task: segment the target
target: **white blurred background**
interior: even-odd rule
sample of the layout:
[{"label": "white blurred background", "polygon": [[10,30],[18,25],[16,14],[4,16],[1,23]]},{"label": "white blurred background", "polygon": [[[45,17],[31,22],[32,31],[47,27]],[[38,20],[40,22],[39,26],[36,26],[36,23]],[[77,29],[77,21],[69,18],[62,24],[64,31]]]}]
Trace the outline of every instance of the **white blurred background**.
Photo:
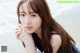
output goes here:
[{"label": "white blurred background", "polygon": [[[20,0],[0,0],[0,53],[2,53],[1,50],[1,46],[7,46],[7,53],[26,53],[26,52],[23,46],[22,47],[22,43],[18,40],[16,38],[14,30],[16,28],[17,24],[17,17],[16,10],[18,3]],[[52,16],[54,17],[57,22],[61,24],[64,28],[72,37],[76,42],[76,46],[80,49],[80,23],[79,25],[80,21],[80,4],[61,4],[57,3],[57,0],[47,0],[47,1],[49,5]]]}]

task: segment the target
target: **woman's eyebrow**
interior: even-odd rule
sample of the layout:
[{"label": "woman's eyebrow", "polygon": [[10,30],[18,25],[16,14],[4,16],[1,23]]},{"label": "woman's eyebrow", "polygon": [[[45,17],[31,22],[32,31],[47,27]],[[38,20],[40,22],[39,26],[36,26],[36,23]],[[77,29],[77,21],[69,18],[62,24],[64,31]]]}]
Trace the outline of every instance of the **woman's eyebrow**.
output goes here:
[{"label": "woman's eyebrow", "polygon": [[[34,12],[29,12],[29,14],[36,13]],[[27,14],[28,13],[22,12],[19,13]]]},{"label": "woman's eyebrow", "polygon": [[21,12],[19,13],[23,13],[25,12]]},{"label": "woman's eyebrow", "polygon": [[28,12],[31,14],[32,13],[36,13],[34,12]]}]

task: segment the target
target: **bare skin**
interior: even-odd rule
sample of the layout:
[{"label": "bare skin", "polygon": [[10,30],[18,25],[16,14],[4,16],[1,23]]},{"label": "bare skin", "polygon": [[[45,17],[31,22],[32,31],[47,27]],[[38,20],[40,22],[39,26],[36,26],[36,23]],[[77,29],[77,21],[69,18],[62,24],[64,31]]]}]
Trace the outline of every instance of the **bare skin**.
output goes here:
[{"label": "bare skin", "polygon": [[[25,46],[27,53],[37,53],[36,46],[35,47],[33,39],[30,33],[26,33],[25,29],[20,26],[22,25],[19,25],[16,29],[16,35],[17,39],[21,40],[23,43],[24,41],[24,43],[26,47]],[[52,53],[57,53],[58,50],[61,44],[61,37],[59,35],[55,34],[56,35],[52,35],[51,42],[52,47],[54,52]],[[44,53],[44,52],[43,51],[43,53]]]},{"label": "bare skin", "polygon": [[30,33],[26,33],[25,29],[20,26],[22,25],[19,25],[17,29],[16,27],[16,35],[17,39],[22,40],[20,41],[24,42],[26,50],[27,53],[37,53],[36,47],[35,47],[33,39]]},{"label": "bare skin", "polygon": [[[37,49],[36,49],[36,46],[34,45],[34,42],[31,34],[34,32],[37,33],[39,37],[41,38],[41,23],[42,23],[42,21],[40,17],[37,13],[33,12],[33,10],[30,8],[30,6],[28,6],[28,8],[26,8],[26,5],[28,5],[25,3],[23,4],[23,9],[22,9],[22,5],[20,6],[20,20],[22,24],[19,24],[19,26],[16,29],[15,31],[16,31],[16,37],[17,37],[17,39],[19,39],[20,41],[24,42],[25,45],[25,48],[26,48],[26,53],[37,53]],[[56,34],[54,35],[54,34],[52,36],[50,41],[51,41],[51,44],[53,49],[53,53],[57,53],[58,50],[61,44],[61,38],[60,35],[58,35]],[[26,28],[28,26],[34,27],[32,29],[28,29]],[[24,13],[23,10],[27,13]],[[30,10],[28,11],[28,10]],[[29,12],[29,11],[31,11]],[[27,9],[27,10],[26,9]],[[31,12],[31,13],[30,13]],[[51,33],[51,32],[50,32]],[[44,53],[44,52],[43,52]]]}]

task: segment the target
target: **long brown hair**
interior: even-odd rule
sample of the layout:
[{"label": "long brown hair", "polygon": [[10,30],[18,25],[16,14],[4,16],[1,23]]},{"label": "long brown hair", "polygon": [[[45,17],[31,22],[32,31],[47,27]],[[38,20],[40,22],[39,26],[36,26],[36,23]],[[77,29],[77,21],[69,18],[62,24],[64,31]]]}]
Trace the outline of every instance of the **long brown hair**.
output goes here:
[{"label": "long brown hair", "polygon": [[[67,53],[71,53],[72,47],[71,42],[74,42],[75,44],[75,42],[65,30],[52,18],[49,8],[46,1],[44,0],[31,0],[30,3],[30,5],[33,11],[37,13],[38,13],[42,20],[42,23],[41,28],[42,26],[41,35],[41,39],[44,53],[53,53],[53,51],[50,41],[52,33],[50,32],[54,31],[61,36],[61,38],[62,42],[60,47],[58,51],[56,52],[59,53],[66,53],[67,50]],[[19,12],[20,5],[24,3],[24,1],[20,1],[20,3],[18,5],[17,10],[18,18],[18,22],[21,23],[20,21]],[[26,0],[25,1],[26,3]],[[66,50],[66,48],[67,48],[67,49]]]}]

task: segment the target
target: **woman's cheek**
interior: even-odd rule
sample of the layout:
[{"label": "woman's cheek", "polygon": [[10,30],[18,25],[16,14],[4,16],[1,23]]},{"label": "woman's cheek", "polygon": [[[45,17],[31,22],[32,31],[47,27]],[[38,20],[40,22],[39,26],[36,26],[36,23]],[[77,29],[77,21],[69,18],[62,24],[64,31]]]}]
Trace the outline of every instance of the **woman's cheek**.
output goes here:
[{"label": "woman's cheek", "polygon": [[25,19],[24,18],[20,18],[21,23],[23,24],[25,21]]}]

